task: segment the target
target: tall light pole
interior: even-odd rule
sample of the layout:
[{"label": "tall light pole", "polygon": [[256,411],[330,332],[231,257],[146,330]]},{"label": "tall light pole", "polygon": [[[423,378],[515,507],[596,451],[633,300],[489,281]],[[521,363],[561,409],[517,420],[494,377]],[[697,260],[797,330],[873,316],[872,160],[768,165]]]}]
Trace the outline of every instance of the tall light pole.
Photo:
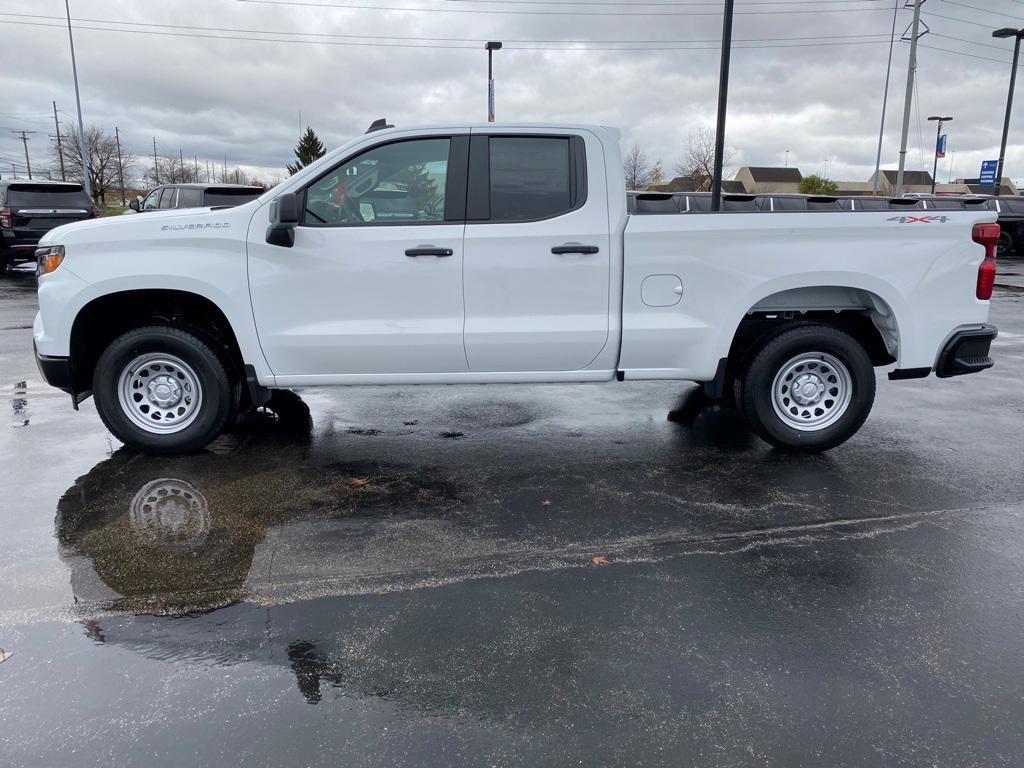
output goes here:
[{"label": "tall light pole", "polygon": [[711,190],[711,209],[718,212],[721,208],[721,201],[723,166],[723,159],[725,148],[725,137],[729,71],[731,54],[732,31],[734,11],[734,0],[725,0],[723,16],[723,28],[721,46],[720,71],[714,160]]},{"label": "tall light pole", "polygon": [[1009,85],[1003,129],[994,185],[995,189],[995,195],[999,196],[1001,189],[1001,182],[1012,107],[1013,98],[1022,36],[1024,36],[1024,29],[1002,28],[992,32],[992,36],[996,38],[1006,38],[1013,37],[1015,41],[1013,60]]},{"label": "tall light pole", "polygon": [[937,128],[931,185],[931,194],[935,194],[936,183],[937,163],[939,156],[939,143],[941,139],[941,130],[944,122],[948,122],[954,119],[948,116],[928,116],[928,121],[937,121]]},{"label": "tall light pole", "polygon": [[488,122],[492,124],[495,120],[495,98],[493,74],[493,52],[502,48],[503,44],[499,41],[489,41],[484,45],[487,51],[488,61]]},{"label": "tall light pole", "polygon": [[76,101],[79,132],[79,147],[81,156],[84,188],[91,200],[92,194],[89,173],[89,161],[83,122],[74,46],[69,4],[69,0],[65,0],[71,57]]}]

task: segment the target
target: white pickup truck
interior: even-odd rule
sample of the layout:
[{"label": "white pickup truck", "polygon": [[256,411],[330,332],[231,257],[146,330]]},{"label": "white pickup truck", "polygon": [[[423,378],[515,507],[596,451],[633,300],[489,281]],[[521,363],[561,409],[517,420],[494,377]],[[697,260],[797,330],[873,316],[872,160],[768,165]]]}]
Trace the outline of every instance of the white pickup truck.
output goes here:
[{"label": "white pickup truck", "polygon": [[931,210],[927,201],[870,198],[726,197],[722,212],[711,213],[708,195],[626,195],[617,130],[583,125],[460,125],[399,129],[374,127],[246,205],[93,220],[59,227],[44,236],[37,251],[39,312],[32,333],[43,378],[72,395],[75,406],[92,393],[104,424],[124,443],[149,452],[193,451],[212,441],[244,409],[266,403],[273,388],[374,384],[537,383],[687,380],[702,383],[710,396],[738,406],[760,436],[778,447],[819,451],[839,445],[857,431],[873,406],[876,367],[892,366],[891,379],[966,374],[992,366],[988,348],[997,331],[987,323],[999,232],[995,213],[966,199]]}]

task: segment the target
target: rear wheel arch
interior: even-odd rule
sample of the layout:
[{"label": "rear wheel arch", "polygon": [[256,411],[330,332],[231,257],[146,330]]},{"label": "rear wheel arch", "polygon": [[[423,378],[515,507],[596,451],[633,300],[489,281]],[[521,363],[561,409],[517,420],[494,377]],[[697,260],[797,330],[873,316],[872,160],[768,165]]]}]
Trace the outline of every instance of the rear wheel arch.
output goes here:
[{"label": "rear wheel arch", "polygon": [[730,342],[727,367],[737,369],[747,362],[750,352],[780,333],[800,323],[813,323],[831,326],[846,332],[864,346],[874,366],[890,365],[898,360],[900,344],[899,327],[891,304],[873,291],[848,286],[822,285],[788,289],[768,295],[751,306],[737,324]]}]

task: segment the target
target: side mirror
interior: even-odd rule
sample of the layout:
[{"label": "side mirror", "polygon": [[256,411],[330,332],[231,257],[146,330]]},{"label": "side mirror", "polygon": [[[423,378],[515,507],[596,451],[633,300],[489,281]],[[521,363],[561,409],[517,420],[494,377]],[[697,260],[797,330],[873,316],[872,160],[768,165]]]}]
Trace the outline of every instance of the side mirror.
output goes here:
[{"label": "side mirror", "polygon": [[140,212],[140,203],[138,199],[133,199],[129,204],[130,209],[136,212]]},{"label": "side mirror", "polygon": [[295,193],[284,193],[271,202],[269,212],[270,222],[266,235],[266,242],[272,245],[291,248],[294,243],[295,228],[300,221],[299,196]]}]

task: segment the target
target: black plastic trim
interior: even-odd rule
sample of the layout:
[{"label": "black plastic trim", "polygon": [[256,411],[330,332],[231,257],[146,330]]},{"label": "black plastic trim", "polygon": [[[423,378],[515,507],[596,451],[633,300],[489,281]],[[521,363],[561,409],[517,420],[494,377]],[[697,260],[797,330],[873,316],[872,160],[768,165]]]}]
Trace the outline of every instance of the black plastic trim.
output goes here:
[{"label": "black plastic trim", "polygon": [[489,137],[485,135],[473,135],[470,140],[470,147],[468,163],[468,185],[466,215],[467,221],[476,222],[486,222],[490,216],[489,159]]},{"label": "black plastic trim", "polygon": [[36,350],[33,344],[37,366],[44,380],[48,384],[69,394],[75,395],[72,380],[70,357],[57,357],[41,355]]},{"label": "black plastic trim", "polygon": [[259,384],[255,369],[252,364],[245,364],[243,367],[250,401],[253,407],[260,407],[265,405],[269,402],[272,393],[270,389]]},{"label": "black plastic trim", "polygon": [[467,193],[470,137],[466,135],[456,135],[451,138],[448,167],[446,178],[446,185],[444,219],[448,222],[463,222],[466,218],[466,197]]},{"label": "black plastic trim", "polygon": [[938,377],[943,378],[979,372],[992,367],[995,363],[989,355],[991,342],[996,338],[999,330],[994,326],[986,324],[978,328],[956,331],[946,343],[939,355],[935,370]]},{"label": "black plastic trim", "polygon": [[705,393],[711,399],[718,400],[723,397],[727,365],[728,360],[724,357],[719,360],[714,378],[711,381],[701,382]]},{"label": "black plastic trim", "polygon": [[927,367],[918,367],[920,368],[897,369],[888,373],[889,380],[902,380],[926,378],[931,372],[931,368]]}]

